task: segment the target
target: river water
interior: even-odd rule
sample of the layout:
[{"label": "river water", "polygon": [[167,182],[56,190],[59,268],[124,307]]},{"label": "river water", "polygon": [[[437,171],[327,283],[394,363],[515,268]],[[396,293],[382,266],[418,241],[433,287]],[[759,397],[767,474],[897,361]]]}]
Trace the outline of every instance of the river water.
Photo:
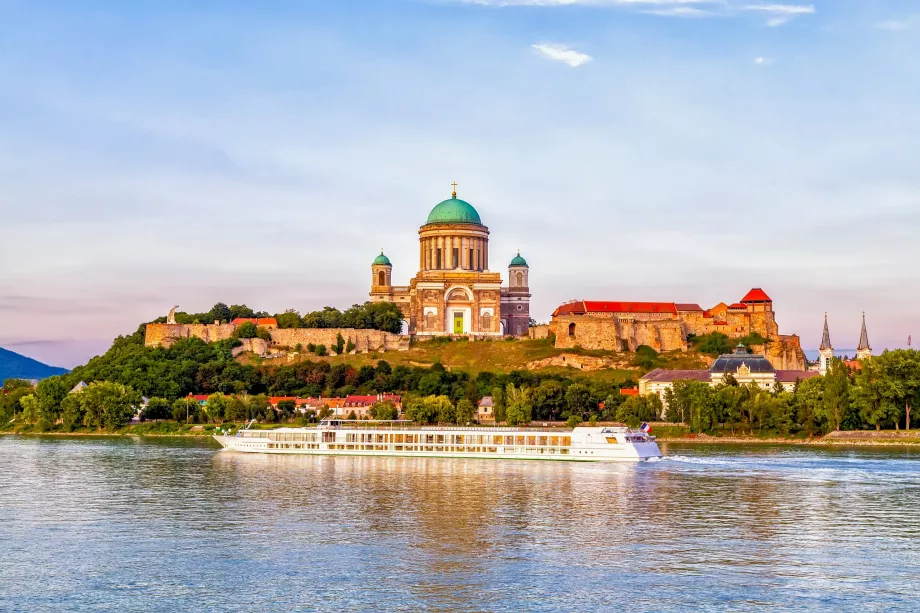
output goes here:
[{"label": "river water", "polygon": [[185,439],[2,437],[0,446],[0,611],[194,611],[731,611],[920,611],[920,453],[906,449],[824,449],[762,446],[664,446],[665,460],[637,465],[435,459],[292,457],[237,455],[219,451],[212,442]]}]

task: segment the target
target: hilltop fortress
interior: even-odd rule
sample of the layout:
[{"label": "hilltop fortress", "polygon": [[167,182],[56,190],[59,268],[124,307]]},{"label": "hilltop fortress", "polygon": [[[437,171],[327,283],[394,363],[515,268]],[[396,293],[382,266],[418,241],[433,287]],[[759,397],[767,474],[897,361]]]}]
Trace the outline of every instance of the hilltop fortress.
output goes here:
[{"label": "hilltop fortress", "polygon": [[634,302],[578,301],[563,304],[554,311],[549,328],[555,335],[556,348],[573,348],[577,346],[587,349],[621,351],[634,351],[642,344],[659,351],[688,350],[688,335],[700,336],[719,331],[730,338],[742,338],[757,333],[769,342],[764,345],[754,345],[754,350],[765,355],[775,368],[786,370],[805,370],[806,361],[798,335],[780,335],[774,312],[772,299],[760,288],[754,288],[738,302],[729,305],[724,302],[705,310],[697,304],[661,302]]},{"label": "hilltop fortress", "polygon": [[[394,303],[403,315],[402,335],[367,329],[322,329],[302,328],[280,329],[273,317],[250,321],[270,333],[243,343],[250,350],[263,354],[308,344],[334,346],[340,334],[353,352],[407,350],[411,338],[451,336],[482,340],[510,337],[544,337],[552,331],[557,349],[581,348],[611,351],[634,351],[643,344],[661,352],[688,350],[688,337],[720,332],[735,340],[757,334],[768,342],[761,345],[753,343],[751,348],[765,356],[777,370],[803,370],[807,364],[797,335],[780,335],[771,299],[762,289],[754,288],[738,302],[703,309],[697,303],[576,301],[560,305],[553,314],[551,324],[531,330],[530,308],[529,265],[519,252],[508,264],[507,286],[500,272],[490,269],[490,231],[472,204],[458,198],[455,182],[451,197],[436,204],[418,231],[419,249],[418,271],[406,286],[393,285],[393,265],[383,251],[371,262],[370,301]],[[179,339],[193,337],[212,342],[232,338],[242,321],[184,324],[175,323],[174,308],[166,323],[147,324],[145,342],[147,346],[167,346]]]}]

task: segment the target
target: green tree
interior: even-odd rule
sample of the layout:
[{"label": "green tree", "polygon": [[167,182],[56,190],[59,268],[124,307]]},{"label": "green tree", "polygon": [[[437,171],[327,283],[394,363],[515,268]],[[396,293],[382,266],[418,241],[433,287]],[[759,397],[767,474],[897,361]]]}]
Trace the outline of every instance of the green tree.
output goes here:
[{"label": "green tree", "polygon": [[250,339],[258,337],[258,326],[251,322],[248,321],[238,325],[233,334],[234,338],[243,339]]},{"label": "green tree", "polygon": [[475,419],[476,411],[476,407],[468,399],[464,398],[456,404],[456,422],[459,424],[466,424],[470,423]]},{"label": "green tree", "polygon": [[381,420],[394,420],[398,418],[398,412],[395,406],[391,402],[383,401],[378,401],[369,409],[369,413],[374,419]]},{"label": "green tree", "polygon": [[900,411],[893,401],[897,393],[892,381],[886,374],[883,361],[870,359],[861,362],[861,368],[855,373],[852,394],[852,399],[854,407],[859,413],[860,418],[866,423],[875,426],[876,430],[880,430],[883,423],[892,423],[897,422]]},{"label": "green tree", "polygon": [[823,401],[819,407],[819,416],[823,417],[834,430],[840,430],[840,426],[846,418],[850,403],[850,381],[847,366],[838,358],[833,358],[825,378]]},{"label": "green tree", "polygon": [[66,385],[62,376],[53,376],[45,379],[39,382],[35,390],[35,396],[39,403],[39,410],[41,418],[46,419],[53,422],[59,419],[61,414],[61,404],[63,400],[68,394],[70,387]]},{"label": "green tree", "polygon": [[171,414],[170,402],[163,398],[154,397],[149,399],[147,405],[143,411],[141,416],[143,420],[157,420],[168,419]]},{"label": "green tree", "polygon": [[209,396],[205,407],[205,411],[210,422],[217,423],[221,423],[225,417],[230,398],[221,393],[214,393]]},{"label": "green tree", "polygon": [[505,397],[504,390],[500,387],[493,388],[491,393],[493,404],[493,410],[494,418],[496,423],[503,423],[507,420]]},{"label": "green tree", "polygon": [[290,309],[282,313],[275,315],[275,318],[278,323],[278,327],[282,329],[292,329],[301,328],[303,325],[303,321],[299,314],[296,310]]},{"label": "green tree", "polygon": [[200,406],[194,398],[187,397],[175,400],[172,405],[172,417],[175,421],[183,423],[196,422],[200,411]]},{"label": "green tree", "polygon": [[545,419],[552,420],[565,409],[565,388],[559,381],[548,379],[543,381],[536,387],[532,389],[531,393],[534,415],[536,419]]},{"label": "green tree", "polygon": [[624,423],[631,427],[636,427],[642,423],[656,420],[661,410],[662,404],[660,398],[654,394],[634,396],[629,397],[617,407],[616,417],[617,421]]},{"label": "green tree", "polygon": [[83,409],[83,405],[79,394],[71,394],[64,398],[61,404],[62,414],[62,423],[65,430],[69,431],[73,431],[84,424],[85,413]]},{"label": "green tree", "polygon": [[565,400],[566,408],[569,416],[575,415],[583,420],[585,414],[592,410],[597,404],[592,397],[590,389],[586,385],[579,383],[572,383],[567,389],[565,393]]},{"label": "green tree", "polygon": [[505,392],[506,414],[506,420],[509,425],[513,426],[531,423],[532,418],[532,406],[530,396],[530,389],[525,387],[518,388],[512,383],[507,386]]},{"label": "green tree", "polygon": [[84,414],[84,425],[91,428],[102,428],[112,430],[119,428],[127,424],[134,414],[136,406],[140,405],[140,395],[129,387],[118,383],[104,381],[91,383],[79,394]]},{"label": "green tree", "polygon": [[327,354],[327,349],[325,345],[323,344],[318,344],[315,348],[315,354],[320,357],[328,355]]}]

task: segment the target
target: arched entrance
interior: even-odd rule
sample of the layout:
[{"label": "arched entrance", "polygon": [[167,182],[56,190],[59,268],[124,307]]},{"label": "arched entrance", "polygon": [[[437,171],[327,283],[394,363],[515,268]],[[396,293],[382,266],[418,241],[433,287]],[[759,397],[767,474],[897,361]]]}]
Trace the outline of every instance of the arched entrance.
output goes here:
[{"label": "arched entrance", "polygon": [[445,295],[445,333],[453,335],[463,335],[472,333],[472,304],[473,296],[471,291],[465,287],[453,287],[448,290]]}]

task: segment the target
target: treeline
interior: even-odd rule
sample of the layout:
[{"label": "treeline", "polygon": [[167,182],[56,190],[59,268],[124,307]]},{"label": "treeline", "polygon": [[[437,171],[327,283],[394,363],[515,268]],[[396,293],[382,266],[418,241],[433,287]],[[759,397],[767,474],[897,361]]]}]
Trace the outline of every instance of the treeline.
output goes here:
[{"label": "treeline", "polygon": [[65,430],[72,431],[78,428],[104,429],[111,430],[125,425],[133,416],[141,403],[141,395],[128,386],[117,383],[103,381],[90,384],[79,393],[71,394],[62,377],[52,377],[41,381],[34,390],[28,382],[12,379],[4,382],[4,393],[0,400],[0,409],[4,422],[14,418],[19,422],[35,425],[39,431],[50,431],[55,424],[61,423]]},{"label": "treeline", "polygon": [[[467,373],[447,370],[440,363],[427,367],[394,366],[383,360],[374,365],[356,366],[318,361],[305,361],[278,366],[242,364],[233,358],[232,351],[238,340],[208,343],[195,338],[181,339],[170,347],[144,347],[144,331],[142,326],[135,334],[118,338],[104,355],[96,357],[65,375],[43,380],[35,391],[17,387],[2,397],[0,417],[8,421],[14,413],[21,415],[23,398],[32,394],[52,422],[61,419],[61,414],[55,412],[69,391],[80,382],[105,382],[124,386],[125,392],[150,398],[159,419],[176,418],[180,411],[184,422],[186,408],[190,416],[197,415],[195,407],[183,405],[181,411],[175,407],[190,394],[220,394],[227,397],[248,397],[250,404],[244,412],[237,404],[218,419],[268,419],[266,396],[343,397],[352,394],[398,393],[404,395],[407,409],[413,398],[445,397],[464,418],[468,410],[464,400],[475,407],[483,396],[498,394],[500,401],[508,389],[516,390],[518,400],[508,405],[522,408],[516,415],[512,409],[509,419],[518,421],[567,419],[574,415],[581,419],[612,419],[622,401],[618,384],[594,380],[578,375],[574,377],[528,371]],[[430,415],[441,414],[439,409],[418,414]]]},{"label": "treeline", "polygon": [[[245,305],[227,305],[223,303],[216,303],[210,311],[201,313],[176,312],[175,316],[176,322],[181,324],[227,322],[237,318],[262,318],[275,317],[280,328],[342,328],[371,329],[397,333],[401,331],[403,316],[398,306],[387,302],[366,302],[362,304],[356,304],[343,312],[333,307],[326,306],[321,310],[307,313],[302,316],[294,308],[274,315],[264,311],[255,311]],[[152,323],[165,323],[167,318],[161,317]]]},{"label": "treeline", "polygon": [[722,333],[717,332],[704,335],[687,334],[687,339],[688,345],[697,352],[713,356],[718,356],[724,354],[730,353],[740,344],[744,346],[750,351],[752,346],[769,344],[772,341],[755,332],[744,337],[733,339]]},{"label": "treeline", "polygon": [[834,358],[825,377],[812,378],[799,382],[791,393],[778,384],[771,390],[764,390],[755,385],[741,386],[730,376],[724,384],[714,387],[699,381],[678,381],[664,395],[669,421],[689,424],[691,432],[711,432],[719,430],[742,433],[776,432],[785,435],[798,433],[817,434],[835,430],[890,429],[909,428],[916,425],[917,419],[913,409],[920,400],[920,352],[912,350],[896,350],[862,361],[859,368],[851,369],[842,361]]}]

